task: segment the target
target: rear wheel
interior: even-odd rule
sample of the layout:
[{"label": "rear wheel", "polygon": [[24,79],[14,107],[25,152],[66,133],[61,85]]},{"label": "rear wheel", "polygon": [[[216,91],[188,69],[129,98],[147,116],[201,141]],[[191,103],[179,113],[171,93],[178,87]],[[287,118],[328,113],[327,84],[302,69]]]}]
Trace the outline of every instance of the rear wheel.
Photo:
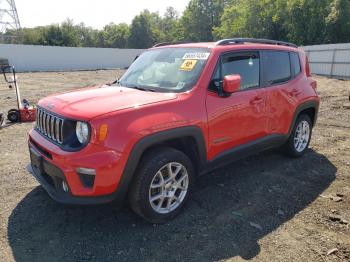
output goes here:
[{"label": "rear wheel", "polygon": [[295,124],[291,134],[288,140],[284,146],[285,152],[289,155],[293,157],[299,157],[303,155],[307,149],[309,145],[311,139],[312,131],[312,124],[311,120],[309,116],[305,114],[299,116]]},{"label": "rear wheel", "polygon": [[152,223],[164,223],[174,218],[180,213],[186,202],[189,196],[192,186],[194,174],[194,168],[189,158],[182,152],[172,148],[159,148],[149,152],[146,156],[142,158],[141,162],[129,193],[129,199],[131,207],[136,213]]}]

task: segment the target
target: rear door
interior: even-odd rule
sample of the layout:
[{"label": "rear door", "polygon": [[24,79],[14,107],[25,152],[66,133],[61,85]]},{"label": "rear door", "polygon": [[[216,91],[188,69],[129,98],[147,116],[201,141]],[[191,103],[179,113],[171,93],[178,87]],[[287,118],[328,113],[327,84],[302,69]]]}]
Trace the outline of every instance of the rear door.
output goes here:
[{"label": "rear door", "polygon": [[[298,65],[294,63],[294,67],[291,66],[291,56],[290,52],[284,51],[271,51],[262,51],[262,60],[264,71],[263,84],[266,88],[266,112],[268,121],[267,122],[267,132],[270,134],[285,134],[288,132],[291,121],[292,118],[301,93],[296,83],[297,79],[295,79],[296,74],[301,72],[297,69]],[[296,57],[293,55],[294,62]],[[300,63],[299,68],[300,70]]]},{"label": "rear door", "polygon": [[[260,51],[245,51],[243,52],[235,52],[222,55],[219,60],[208,92],[206,103],[208,117],[209,131],[209,158],[211,159],[223,152],[238,146],[255,140],[266,135],[265,98],[265,89],[261,87],[261,76]],[[241,86],[239,91],[228,96],[222,95],[222,80],[225,75],[239,74],[241,77]]]}]

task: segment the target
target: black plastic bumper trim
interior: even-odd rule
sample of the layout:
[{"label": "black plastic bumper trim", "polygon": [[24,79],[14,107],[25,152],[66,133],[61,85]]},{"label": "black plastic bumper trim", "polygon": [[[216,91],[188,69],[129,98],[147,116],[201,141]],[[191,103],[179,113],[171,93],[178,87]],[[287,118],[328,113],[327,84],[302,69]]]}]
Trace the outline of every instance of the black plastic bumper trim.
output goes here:
[{"label": "black plastic bumper trim", "polygon": [[[36,150],[35,146],[29,143],[29,149],[39,154],[41,159],[36,162],[41,162],[36,164],[31,163],[27,165],[27,170],[30,174],[34,176],[35,178],[47,192],[51,198],[60,203],[66,204],[79,205],[94,205],[107,203],[119,199],[119,191],[117,190],[112,194],[100,196],[92,197],[88,196],[84,197],[80,196],[74,196],[69,192],[64,192],[57,183],[59,182],[65,181],[65,177],[63,173],[59,168],[52,164],[48,161]],[[38,170],[41,169],[42,171]],[[30,160],[33,161],[33,159]]]},{"label": "black plastic bumper trim", "polygon": [[47,181],[32,168],[31,164],[27,164],[27,171],[35,177],[35,178],[47,192],[51,198],[58,202],[63,204],[82,205],[94,205],[107,203],[112,201],[115,200],[116,196],[114,195],[110,195],[94,197],[78,197],[74,196],[69,193],[61,193],[56,190]]}]

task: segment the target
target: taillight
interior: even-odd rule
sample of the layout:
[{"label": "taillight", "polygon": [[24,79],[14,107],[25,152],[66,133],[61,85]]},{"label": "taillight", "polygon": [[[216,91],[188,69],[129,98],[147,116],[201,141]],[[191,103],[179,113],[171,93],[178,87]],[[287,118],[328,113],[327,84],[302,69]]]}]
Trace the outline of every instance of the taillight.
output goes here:
[{"label": "taillight", "polygon": [[306,55],[305,64],[305,69],[307,77],[311,77],[311,72],[308,58]]}]

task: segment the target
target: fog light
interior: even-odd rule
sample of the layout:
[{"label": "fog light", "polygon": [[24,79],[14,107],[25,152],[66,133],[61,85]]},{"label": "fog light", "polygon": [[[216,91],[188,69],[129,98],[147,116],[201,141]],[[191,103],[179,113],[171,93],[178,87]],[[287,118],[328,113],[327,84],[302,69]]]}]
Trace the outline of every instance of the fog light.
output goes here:
[{"label": "fog light", "polygon": [[77,168],[76,171],[78,173],[88,175],[94,176],[96,175],[96,171],[95,169],[85,168]]},{"label": "fog light", "polygon": [[62,181],[62,188],[64,192],[68,192],[69,191],[67,183],[64,181]]}]

